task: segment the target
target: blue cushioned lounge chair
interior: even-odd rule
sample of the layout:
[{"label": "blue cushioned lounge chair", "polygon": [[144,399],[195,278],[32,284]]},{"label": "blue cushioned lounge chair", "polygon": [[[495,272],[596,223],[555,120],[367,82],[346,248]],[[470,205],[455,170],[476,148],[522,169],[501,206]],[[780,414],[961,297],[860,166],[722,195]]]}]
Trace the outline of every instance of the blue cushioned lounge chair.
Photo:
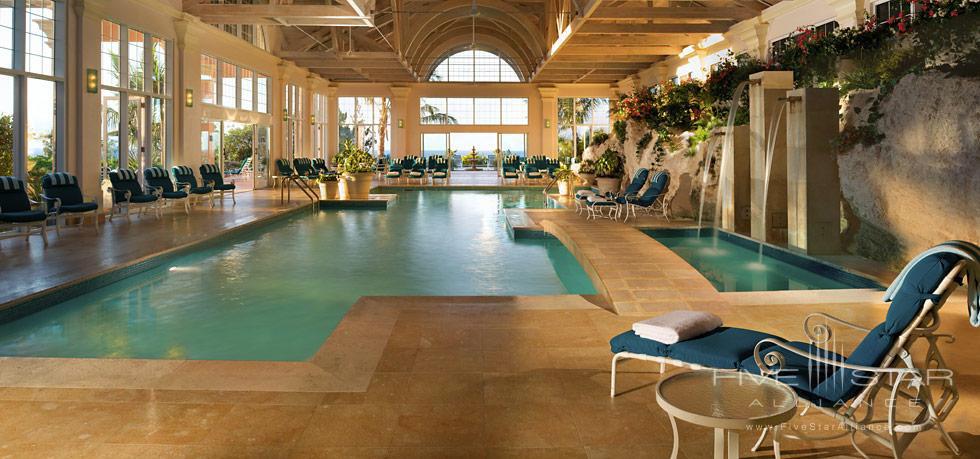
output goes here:
[{"label": "blue cushioned lounge chair", "polygon": [[218,166],[211,164],[202,164],[199,169],[204,183],[212,188],[215,193],[219,193],[221,198],[223,199],[226,193],[230,193],[233,203],[237,203],[235,196],[236,185],[233,183],[224,183],[223,179],[223,175]]},{"label": "blue cushioned lounge chair", "polygon": [[159,197],[156,189],[150,188],[145,190],[139,182],[136,172],[125,169],[109,171],[110,186],[108,190],[112,197],[113,206],[109,214],[110,221],[117,214],[129,216],[132,207],[137,207],[140,218],[146,209],[152,209],[159,219]]},{"label": "blue cushioned lounge chair", "polygon": [[171,204],[176,206],[178,202],[182,203],[186,214],[190,214],[189,197],[189,185],[185,184],[179,185],[179,189],[175,187],[168,172],[164,169],[160,167],[152,167],[144,170],[144,179],[147,186],[155,189],[160,197],[162,205]]},{"label": "blue cushioned lounge chair", "polygon": [[626,222],[631,215],[636,218],[637,209],[649,215],[652,211],[660,209],[665,219],[669,220],[667,209],[666,195],[669,185],[669,174],[665,171],[660,171],[655,174],[646,190],[641,194],[627,194],[616,198],[617,203],[625,210],[625,215],[623,221]]},{"label": "blue cushioned lounge chair", "polygon": [[327,166],[325,160],[321,158],[315,158],[311,160],[311,164],[314,170],[314,172],[318,177],[320,173],[321,174],[330,174],[331,172]]},{"label": "blue cushioned lounge chair", "polygon": [[431,174],[430,176],[432,181],[439,180],[445,180],[448,184],[449,174],[449,165],[447,160],[441,156],[436,156],[434,157],[430,157],[430,166]]},{"label": "blue cushioned lounge chair", "polygon": [[416,161],[418,162],[413,162],[413,166],[408,173],[408,179],[417,179],[419,184],[422,184],[426,178],[426,168],[424,163],[420,161]]},{"label": "blue cushioned lounge chair", "polygon": [[190,204],[193,205],[200,201],[203,198],[207,198],[211,207],[214,207],[213,190],[210,186],[199,186],[193,171],[189,166],[174,166],[172,170],[175,182],[179,186],[186,186],[186,189],[189,194]]},{"label": "blue cushioned lounge chair", "polygon": [[512,180],[517,181],[520,177],[520,158],[515,155],[507,155],[502,162],[502,178],[505,180]]},{"label": "blue cushioned lounge chair", "polygon": [[294,170],[300,177],[306,180],[313,180],[318,178],[319,173],[315,168],[311,159],[307,158],[295,158],[293,161]]},{"label": "blue cushioned lounge chair", "polygon": [[[39,203],[31,201],[27,194],[25,183],[20,179],[9,176],[0,176],[0,230],[14,229],[19,231],[24,229],[24,236],[27,241],[30,235],[36,232],[41,235],[44,245],[48,244],[46,226],[49,219],[56,216],[53,210],[49,211]],[[15,237],[20,236],[19,232],[8,237]]]},{"label": "blue cushioned lounge chair", "polygon": [[[666,364],[687,367],[749,372],[774,377],[791,386],[807,406],[829,416],[844,426],[843,433],[830,437],[804,437],[801,432],[786,437],[819,440],[850,435],[855,448],[865,457],[855,441],[856,434],[863,434],[887,448],[892,457],[899,458],[917,434],[933,428],[938,431],[947,447],[957,455],[958,449],[941,426],[958,399],[952,371],[941,356],[937,344],[940,340],[952,342],[951,336],[935,333],[940,323],[939,310],[965,276],[970,277],[969,305],[974,312],[980,305],[977,276],[980,272],[980,248],[971,243],[953,241],[930,249],[910,262],[886,293],[886,300],[891,303],[883,322],[869,329],[823,313],[809,314],[802,324],[809,342],[789,341],[771,334],[743,328],[722,327],[699,337],[669,345],[637,336],[632,330],[611,339],[612,363],[611,396],[615,397],[615,373],[617,361],[625,359],[639,359],[658,362],[662,373]],[[864,339],[846,356],[832,341],[841,327],[864,334]],[[897,405],[909,409],[896,412]]]},{"label": "blue cushioned lounge chair", "polygon": [[544,177],[541,170],[536,166],[534,159],[529,158],[523,163],[522,168],[523,174],[525,181],[536,180],[540,180]]},{"label": "blue cushioned lounge chair", "polygon": [[58,231],[62,227],[67,216],[79,217],[80,225],[85,216],[91,216],[96,233],[99,233],[98,211],[99,206],[95,200],[84,197],[78,183],[77,177],[67,173],[56,172],[47,174],[42,177],[42,188],[44,193],[42,197],[48,205],[48,211],[53,210],[57,215],[57,225]]}]

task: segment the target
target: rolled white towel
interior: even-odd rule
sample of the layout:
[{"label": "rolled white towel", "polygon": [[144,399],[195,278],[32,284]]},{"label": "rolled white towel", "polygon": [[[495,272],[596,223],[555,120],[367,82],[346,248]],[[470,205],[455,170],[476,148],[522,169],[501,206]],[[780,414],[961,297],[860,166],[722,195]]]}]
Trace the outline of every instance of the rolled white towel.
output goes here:
[{"label": "rolled white towel", "polygon": [[596,195],[592,195],[592,196],[587,197],[587,201],[591,203],[600,202],[606,202],[610,200],[606,198],[605,197]]},{"label": "rolled white towel", "polygon": [[657,341],[666,344],[672,344],[699,336],[718,328],[722,325],[722,320],[717,316],[711,313],[698,311],[674,311],[649,319],[634,323],[632,329],[640,337]]},{"label": "rolled white towel", "polygon": [[590,190],[578,190],[576,193],[576,197],[581,198],[586,198],[590,196],[594,196],[596,193]]}]

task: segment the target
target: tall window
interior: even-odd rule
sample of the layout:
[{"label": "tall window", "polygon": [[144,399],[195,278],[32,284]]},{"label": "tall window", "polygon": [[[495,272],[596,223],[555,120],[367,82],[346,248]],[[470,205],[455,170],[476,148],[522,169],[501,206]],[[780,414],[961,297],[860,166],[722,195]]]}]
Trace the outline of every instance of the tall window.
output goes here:
[{"label": "tall window", "polygon": [[100,48],[102,66],[101,73],[102,125],[101,170],[103,179],[109,170],[123,168],[137,171],[150,166],[164,167],[168,164],[171,145],[172,98],[169,83],[169,61],[172,51],[170,41],[107,20],[101,23],[102,39]]},{"label": "tall window", "polygon": [[374,155],[380,155],[390,154],[390,99],[381,97],[340,97],[338,101],[339,110],[338,117],[340,143],[343,144],[347,140],[352,140],[359,146]]},{"label": "tall window", "polygon": [[[526,133],[507,133],[485,132],[472,133],[462,132],[454,132],[450,133],[422,133],[422,156],[444,156],[449,148],[456,153],[454,167],[462,167],[460,157],[471,152],[476,149],[477,153],[488,158],[495,160],[498,149],[504,155],[527,156]],[[495,167],[495,161],[489,161],[487,167]]]},{"label": "tall window", "polygon": [[41,176],[55,169],[64,157],[63,139],[59,134],[64,123],[64,114],[57,107],[63,107],[64,68],[64,31],[66,7],[64,0],[0,0],[0,175],[13,175],[23,178],[28,183],[29,191],[35,198],[39,197]]},{"label": "tall window", "polygon": [[448,57],[438,64],[430,77],[428,81],[447,82],[521,82],[520,76],[508,62],[496,54],[479,50],[467,50],[459,52]]},{"label": "tall window", "polygon": [[286,84],[283,91],[284,139],[284,143],[285,157],[289,159],[309,156],[300,150],[301,140],[301,135],[303,123],[302,118],[304,110],[302,104],[302,89],[296,85]]},{"label": "tall window", "polygon": [[[777,60],[784,51],[792,45],[798,33],[793,33],[789,35],[771,42],[770,47],[770,60],[773,61]],[[826,35],[831,33],[840,27],[837,21],[830,21],[814,26],[810,26],[808,27],[816,33]]]},{"label": "tall window", "polygon": [[229,63],[207,55],[201,55],[201,98],[202,103],[217,105],[228,108],[232,108],[263,113],[268,113],[268,95],[269,77],[259,74],[252,70]]},{"label": "tall window", "polygon": [[313,114],[311,120],[311,127],[313,150],[314,157],[319,158],[328,159],[330,154],[327,150],[328,130],[328,96],[318,93],[313,95]]},{"label": "tall window", "polygon": [[558,138],[559,156],[573,156],[580,158],[585,148],[589,145],[594,134],[601,132],[609,133],[609,102],[607,98],[558,98]]},{"label": "tall window", "polygon": [[528,125],[528,98],[426,98],[422,97],[420,101],[420,124],[495,125]]},{"label": "tall window", "polygon": [[915,12],[911,2],[908,0],[889,0],[879,3],[874,6],[874,10],[876,19],[879,23],[883,23],[892,18],[900,18],[904,16],[914,16]]}]

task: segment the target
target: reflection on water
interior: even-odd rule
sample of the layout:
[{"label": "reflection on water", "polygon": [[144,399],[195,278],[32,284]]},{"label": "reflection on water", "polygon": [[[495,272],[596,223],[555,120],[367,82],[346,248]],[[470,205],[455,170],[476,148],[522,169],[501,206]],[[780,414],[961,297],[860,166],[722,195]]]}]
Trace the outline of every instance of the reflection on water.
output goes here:
[{"label": "reflection on water", "polygon": [[531,295],[573,293],[594,294],[590,281],[569,252],[557,241],[513,241],[507,236],[502,207],[545,206],[547,201],[540,192],[515,190],[502,192],[450,191],[404,191],[388,211],[347,211],[323,213],[286,220],[221,246],[176,259],[163,266],[89,293],[17,321],[0,326],[0,354],[31,356],[283,360],[302,360],[312,356],[357,298],[366,295]]}]

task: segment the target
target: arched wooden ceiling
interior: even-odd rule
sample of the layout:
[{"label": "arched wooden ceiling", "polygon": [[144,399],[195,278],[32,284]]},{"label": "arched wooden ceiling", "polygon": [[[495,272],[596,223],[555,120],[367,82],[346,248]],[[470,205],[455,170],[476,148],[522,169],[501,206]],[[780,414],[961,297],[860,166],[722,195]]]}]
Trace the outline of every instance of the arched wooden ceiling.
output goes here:
[{"label": "arched wooden ceiling", "polygon": [[617,82],[714,33],[724,32],[737,21],[754,16],[774,2],[767,0],[444,0],[333,0],[317,5],[280,0],[267,5],[237,4],[242,0],[225,0],[227,4],[211,4],[211,0],[183,0],[185,11],[213,24],[251,23],[279,29],[276,54],[335,81],[367,81],[390,82],[427,80],[440,60],[460,50],[472,48],[490,51],[505,58],[525,81],[548,83],[571,82]]}]

